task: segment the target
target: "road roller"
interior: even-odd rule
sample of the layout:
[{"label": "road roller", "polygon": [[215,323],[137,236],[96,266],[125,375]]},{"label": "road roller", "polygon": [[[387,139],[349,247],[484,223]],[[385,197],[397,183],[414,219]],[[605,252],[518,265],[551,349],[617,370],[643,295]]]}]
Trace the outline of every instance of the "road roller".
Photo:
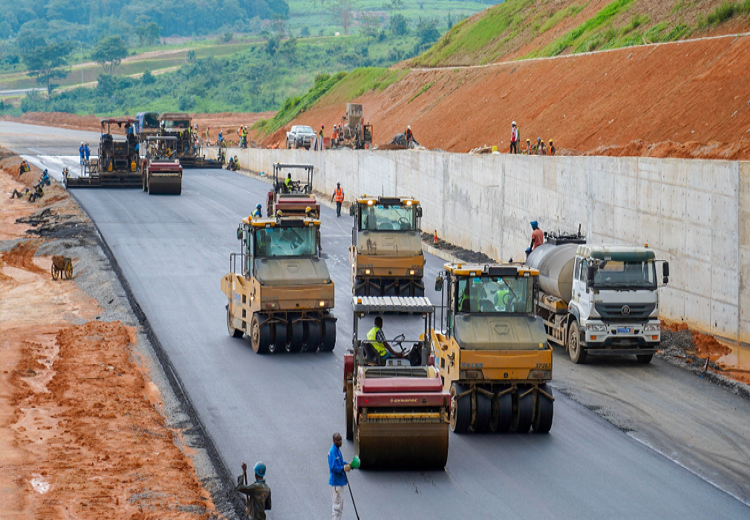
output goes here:
[{"label": "road roller", "polygon": [[362,195],[350,208],[350,214],[355,217],[350,250],[351,282],[353,295],[381,296],[424,296],[423,276],[425,259],[422,248],[420,220],[422,216],[422,208],[418,200],[411,197],[377,197]]},{"label": "road roller", "polygon": [[324,260],[319,256],[318,241],[320,220],[307,217],[287,217],[280,214],[274,217],[244,218],[236,232],[242,246],[241,252],[230,254],[230,272],[222,278],[221,287],[228,300],[226,308],[228,333],[233,337],[241,338],[247,333],[253,350],[258,353],[333,351],[336,341],[336,319],[331,312],[334,307],[334,285]]},{"label": "road roller", "polygon": [[[320,206],[313,191],[314,166],[310,164],[290,164],[274,163],[273,168],[273,189],[268,191],[266,212],[268,216],[274,215],[278,211],[282,211],[286,215],[310,215],[318,218],[320,214]],[[291,173],[297,170],[302,170],[303,174]]]},{"label": "road roller", "polygon": [[[435,366],[426,339],[431,329],[434,315],[434,307],[427,297],[381,297],[353,296],[353,348],[344,355],[344,378],[346,438],[354,441],[354,452],[361,460],[362,468],[403,469],[442,469],[447,461],[449,441],[449,416],[450,394],[444,390],[440,372]],[[372,329],[365,337],[374,339],[360,339],[359,321],[367,317],[373,318],[380,314],[394,315],[396,313],[407,315],[388,318],[389,326],[396,326],[421,319],[422,333],[409,340],[405,334],[401,334],[381,344]],[[388,359],[377,351],[385,344],[398,355]]]},{"label": "road roller", "polygon": [[450,428],[454,433],[477,432],[524,433],[530,431],[548,433],[552,425],[554,397],[549,383],[552,377],[552,348],[548,345],[543,320],[534,314],[534,297],[539,271],[520,264],[481,265],[477,264],[446,263],[436,281],[435,290],[441,292],[442,330],[430,330],[430,340],[445,390],[450,393]]},{"label": "road roller", "polygon": [[143,139],[142,143],[146,149],[146,153],[141,162],[142,189],[150,194],[170,194],[179,195],[181,191],[183,170],[178,159],[174,157],[171,150],[177,139],[169,136],[148,136]]}]

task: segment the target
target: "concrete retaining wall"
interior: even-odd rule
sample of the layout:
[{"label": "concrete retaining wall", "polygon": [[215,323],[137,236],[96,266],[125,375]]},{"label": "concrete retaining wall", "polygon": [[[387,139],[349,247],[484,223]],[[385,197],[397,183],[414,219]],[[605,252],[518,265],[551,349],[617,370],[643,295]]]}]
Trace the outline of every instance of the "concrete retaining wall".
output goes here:
[{"label": "concrete retaining wall", "polygon": [[750,343],[750,162],[614,157],[533,157],[504,155],[471,155],[423,151],[331,151],[230,149],[227,154],[238,155],[242,168],[270,173],[273,162],[311,163],[316,166],[315,190],[330,194],[340,181],[348,201],[361,194],[415,195],[424,206],[423,231],[434,232],[449,242],[504,260],[522,259],[530,238],[529,220],[538,220],[542,229],[574,231],[579,223],[591,243],[647,244],[671,264],[670,284],[660,290],[663,318],[688,321],[693,327],[724,337]]}]

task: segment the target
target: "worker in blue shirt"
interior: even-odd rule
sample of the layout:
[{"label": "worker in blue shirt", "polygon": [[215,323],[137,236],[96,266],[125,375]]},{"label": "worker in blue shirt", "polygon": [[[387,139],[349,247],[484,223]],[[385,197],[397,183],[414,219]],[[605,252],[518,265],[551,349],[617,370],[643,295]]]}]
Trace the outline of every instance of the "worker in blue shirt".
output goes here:
[{"label": "worker in blue shirt", "polygon": [[262,206],[259,202],[256,207],[256,209],[252,214],[251,216],[254,218],[258,218],[262,217]]},{"label": "worker in blue shirt", "polygon": [[331,486],[332,506],[332,520],[341,520],[343,512],[344,485],[347,485],[347,479],[346,472],[350,471],[351,467],[348,462],[344,461],[340,448],[342,444],[342,435],[337,432],[333,434],[333,443],[329,451],[328,457],[328,461],[330,472],[329,485]]},{"label": "worker in blue shirt", "polygon": [[90,149],[88,143],[86,143],[84,144],[84,148],[85,160],[86,164],[88,164],[90,159]]},{"label": "worker in blue shirt", "polygon": [[85,156],[85,149],[84,144],[82,141],[81,144],[79,148],[80,164],[82,165],[84,164]]}]

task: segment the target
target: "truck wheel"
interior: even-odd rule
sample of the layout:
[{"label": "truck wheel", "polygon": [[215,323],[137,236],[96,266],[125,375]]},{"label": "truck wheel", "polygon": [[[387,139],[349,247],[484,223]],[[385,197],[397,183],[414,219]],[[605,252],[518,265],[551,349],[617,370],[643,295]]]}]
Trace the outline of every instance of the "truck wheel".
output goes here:
[{"label": "truck wheel", "polygon": [[533,392],[527,393],[530,387],[524,386],[519,386],[516,392],[512,392],[513,398],[513,417],[511,427],[511,431],[517,433],[527,433],[532,425],[533,419]]},{"label": "truck wheel", "polygon": [[336,321],[329,319],[325,319],[321,321],[323,328],[323,339],[320,348],[320,352],[330,352],[334,350],[336,343]]},{"label": "truck wheel", "polygon": [[254,314],[251,323],[251,327],[250,336],[252,349],[259,354],[264,354],[268,352],[271,337],[269,325],[260,326],[259,314]]},{"label": "truck wheel", "polygon": [[[288,352],[299,352],[304,346],[304,321],[298,321],[291,325],[291,335],[287,349]],[[293,321],[302,317],[298,314],[290,317],[290,321]]]},{"label": "truck wheel", "polygon": [[274,339],[271,347],[269,347],[269,353],[278,353],[286,350],[288,336],[286,323],[277,322],[273,324],[274,334]]},{"label": "truck wheel", "polygon": [[507,433],[510,429],[512,423],[513,413],[512,393],[508,392],[502,395],[498,395],[508,387],[501,387],[496,392],[496,396],[493,400],[492,415],[490,426],[491,431],[497,433]]},{"label": "truck wheel", "polygon": [[457,397],[468,389],[464,386],[457,383],[452,383],[450,391],[451,399],[450,422],[451,431],[458,433],[464,433],[468,431],[471,421],[471,400],[469,395],[459,398]]},{"label": "truck wheel", "polygon": [[245,333],[241,330],[234,328],[233,324],[232,314],[227,304],[226,310],[227,308],[227,327],[229,335],[235,338],[242,338]]},{"label": "truck wheel", "polygon": [[576,364],[581,364],[585,363],[587,356],[585,349],[580,344],[580,340],[579,327],[577,322],[573,321],[570,326],[568,333],[568,348],[570,359]]},{"label": "truck wheel", "polygon": [[642,364],[647,364],[651,362],[653,357],[653,353],[648,355],[636,355],[637,361]]},{"label": "truck wheel", "polygon": [[346,440],[352,440],[354,435],[353,406],[353,383],[346,383],[345,404],[346,430]]},{"label": "truck wheel", "polygon": [[[553,419],[553,401],[552,401],[544,395],[539,392],[535,392],[535,403],[534,418],[532,426],[534,433],[547,433],[550,431]],[[547,384],[543,384],[538,387],[548,394],[553,396],[551,387]]]}]

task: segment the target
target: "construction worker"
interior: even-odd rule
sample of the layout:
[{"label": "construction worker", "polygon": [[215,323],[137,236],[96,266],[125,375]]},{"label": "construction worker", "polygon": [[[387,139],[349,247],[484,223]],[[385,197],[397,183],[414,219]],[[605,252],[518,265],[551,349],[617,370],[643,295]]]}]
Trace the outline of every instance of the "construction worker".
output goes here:
[{"label": "construction worker", "polygon": [[19,167],[19,177],[23,175],[25,173],[30,171],[30,168],[26,160],[22,160],[22,162]]},{"label": "construction worker", "polygon": [[37,186],[39,186],[50,185],[51,183],[49,176],[48,170],[46,168],[43,172],[41,177],[37,184]]},{"label": "construction worker", "polygon": [[14,189],[12,194],[10,198],[11,200],[15,198],[19,198],[20,199],[24,197],[30,192],[30,188],[26,187],[24,190],[19,192],[17,189]]},{"label": "construction worker", "polygon": [[322,151],[324,150],[324,125],[321,125],[320,132],[319,130],[318,137],[317,150]]},{"label": "construction worker", "polygon": [[241,142],[241,147],[246,149],[247,145],[247,140],[248,130],[246,124],[242,129],[242,133],[241,137],[242,141]]},{"label": "construction worker", "polygon": [[337,432],[332,435],[333,443],[328,453],[329,477],[329,486],[331,487],[332,507],[332,520],[341,520],[344,506],[344,486],[348,484],[346,472],[351,470],[350,464],[344,460],[340,448],[342,445],[342,436]]},{"label": "construction worker", "polygon": [[546,151],[544,142],[542,141],[541,137],[538,137],[537,142],[535,146],[535,151],[536,155],[546,155]]},{"label": "construction worker", "polygon": [[262,204],[258,203],[255,210],[252,214],[251,216],[254,218],[261,218],[262,216]]},{"label": "construction worker", "polygon": [[549,155],[554,156],[556,153],[556,149],[553,144],[553,140],[551,138],[549,141]]},{"label": "construction worker", "polygon": [[543,244],[544,240],[544,235],[543,231],[539,227],[537,221],[531,221],[530,224],[532,228],[531,242],[529,247],[526,251],[527,254]]},{"label": "construction worker", "polygon": [[219,131],[217,139],[217,145],[219,145],[223,144],[224,141],[223,136],[223,132],[221,131]]},{"label": "construction worker", "polygon": [[237,491],[248,496],[247,507],[247,515],[250,520],[266,520],[265,510],[271,510],[272,505],[271,498],[271,490],[265,480],[266,466],[263,462],[259,461],[254,465],[255,482],[249,485],[245,484],[247,466],[244,462],[242,465],[243,473],[238,479]]},{"label": "construction worker", "polygon": [[332,196],[331,201],[335,200],[336,204],[336,216],[339,217],[341,216],[341,209],[344,198],[344,193],[340,186],[340,182],[337,182],[337,187],[334,192]]},{"label": "construction worker", "polygon": [[459,298],[459,312],[477,312],[479,309],[479,296],[476,290],[472,291],[471,288],[472,280],[467,280],[465,287]]},{"label": "construction worker", "polygon": [[206,146],[210,146],[210,126],[206,128],[205,136],[205,140]]},{"label": "construction worker", "polygon": [[81,142],[79,149],[80,163],[82,165],[84,165],[85,157],[85,153],[84,142]]},{"label": "construction worker", "polygon": [[374,326],[367,334],[367,339],[378,354],[381,360],[386,360],[393,357],[398,358],[404,357],[403,353],[396,353],[386,341],[385,336],[382,330],[383,324],[382,317],[378,316],[374,320]]},{"label": "construction worker", "polygon": [[85,163],[88,164],[89,164],[90,160],[90,154],[91,152],[88,143],[84,143],[84,147]]},{"label": "construction worker", "polygon": [[518,154],[518,142],[520,138],[520,134],[515,121],[512,122],[512,127],[510,143],[510,154]]},{"label": "construction worker", "polygon": [[32,203],[43,196],[44,195],[43,188],[41,181],[39,181],[41,182],[34,186],[34,191],[30,193],[29,198],[29,202]]},{"label": "construction worker", "polygon": [[287,193],[291,192],[292,184],[291,173],[288,173],[287,177],[284,182],[284,185]]},{"label": "construction worker", "polygon": [[531,155],[532,153],[531,141],[528,137],[526,140],[526,152],[524,152],[528,155]]},{"label": "construction worker", "polygon": [[410,125],[407,125],[407,129],[405,133],[406,145],[407,147],[411,148],[412,144],[414,141],[414,137]]}]

